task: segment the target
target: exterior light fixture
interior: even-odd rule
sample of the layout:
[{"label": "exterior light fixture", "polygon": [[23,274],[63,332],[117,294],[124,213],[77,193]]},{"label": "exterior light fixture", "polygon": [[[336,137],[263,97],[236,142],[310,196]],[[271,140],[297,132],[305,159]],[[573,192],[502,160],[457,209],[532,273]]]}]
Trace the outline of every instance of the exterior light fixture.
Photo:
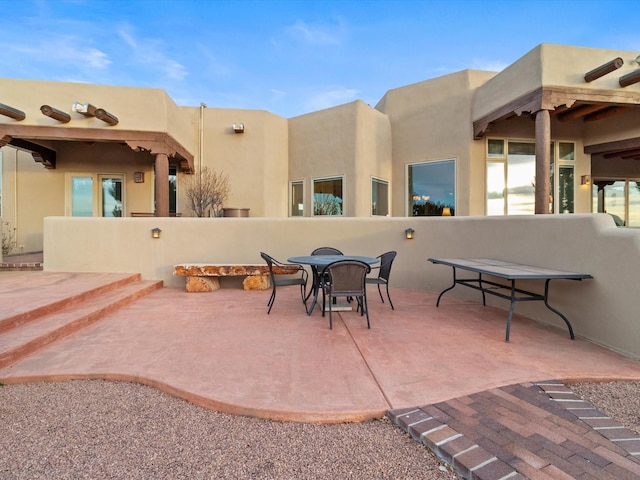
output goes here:
[{"label": "exterior light fixture", "polygon": [[151,230],[153,239],[159,239],[161,234],[161,229],[157,227]]},{"label": "exterior light fixture", "polygon": [[52,107],[48,105],[43,105],[40,107],[41,113],[62,123],[67,123],[71,120],[71,116],[65,112]]},{"label": "exterior light fixture", "polygon": [[409,228],[405,230],[405,238],[409,240],[414,238],[414,233],[415,231],[411,228]]},{"label": "exterior light fixture", "polygon": [[235,133],[244,133],[244,125],[242,122],[238,124],[236,124],[235,121],[232,125],[232,127]]},{"label": "exterior light fixture", "polygon": [[588,185],[591,183],[591,179],[590,175],[582,175],[581,178],[581,185]]},{"label": "exterior light fixture", "polygon": [[0,104],[0,114],[11,118],[18,121],[24,120],[26,118],[26,114],[19,110],[4,104]]}]

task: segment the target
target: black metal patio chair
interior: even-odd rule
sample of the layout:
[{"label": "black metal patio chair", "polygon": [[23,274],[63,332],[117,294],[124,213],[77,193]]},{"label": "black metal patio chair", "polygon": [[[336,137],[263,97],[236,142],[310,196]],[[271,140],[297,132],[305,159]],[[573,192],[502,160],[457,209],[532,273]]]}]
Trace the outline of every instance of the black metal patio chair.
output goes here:
[{"label": "black metal patio chair", "polygon": [[[272,286],[272,292],[268,304],[268,315],[275,301],[277,287],[282,287],[296,285],[300,285],[302,300],[306,308],[306,302],[307,298],[306,291],[308,273],[302,265],[285,263],[279,261],[265,253],[261,252],[260,254],[267,264],[269,268],[270,278]],[[295,274],[278,275],[277,270],[296,270]]]},{"label": "black metal patio chair", "polygon": [[356,298],[358,306],[356,310],[360,310],[361,316],[366,314],[367,322],[367,327],[370,328],[370,324],[367,304],[365,279],[367,274],[371,271],[371,267],[367,263],[354,260],[339,260],[328,265],[322,270],[321,275],[327,277],[328,281],[324,282],[322,286],[323,290],[323,306],[322,313],[324,317],[326,306],[325,298],[329,297],[329,317],[330,329],[332,329],[332,310],[333,300],[338,297]]},{"label": "black metal patio chair", "polygon": [[366,283],[377,285],[378,290],[382,303],[384,303],[383,296],[381,290],[381,285],[385,285],[387,297],[391,307],[394,311],[394,307],[389,294],[389,279],[392,265],[397,253],[396,251],[389,251],[377,257],[380,261],[380,265],[371,269],[374,274],[377,269],[379,274],[377,276],[370,276],[366,278]]}]

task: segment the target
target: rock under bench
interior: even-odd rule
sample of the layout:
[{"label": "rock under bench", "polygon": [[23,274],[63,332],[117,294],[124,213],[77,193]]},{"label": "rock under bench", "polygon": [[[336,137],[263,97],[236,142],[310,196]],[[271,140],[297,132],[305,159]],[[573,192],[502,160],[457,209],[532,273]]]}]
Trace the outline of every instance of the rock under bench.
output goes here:
[{"label": "rock under bench", "polygon": [[[269,268],[266,264],[260,265],[232,264],[188,263],[174,265],[173,276],[187,276],[186,287],[187,292],[210,292],[220,288],[220,282],[218,278],[228,276],[245,276],[243,283],[244,290],[263,290],[271,288],[271,284]],[[278,267],[274,265],[274,274],[280,275],[289,274],[294,274],[299,270],[295,268]]]}]

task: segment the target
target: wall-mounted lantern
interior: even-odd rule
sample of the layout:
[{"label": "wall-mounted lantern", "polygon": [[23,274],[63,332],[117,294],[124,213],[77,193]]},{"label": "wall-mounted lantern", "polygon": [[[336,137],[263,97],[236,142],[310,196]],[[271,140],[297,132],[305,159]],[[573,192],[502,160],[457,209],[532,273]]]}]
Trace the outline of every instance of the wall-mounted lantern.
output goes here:
[{"label": "wall-mounted lantern", "polygon": [[591,179],[590,175],[582,175],[581,178],[581,185],[588,185],[591,183]]},{"label": "wall-mounted lantern", "polygon": [[151,230],[153,239],[159,239],[161,235],[161,229],[157,227]]},{"label": "wall-mounted lantern", "polygon": [[235,133],[244,133],[244,123],[240,122],[242,123],[237,124],[234,122],[232,126],[233,129]]},{"label": "wall-mounted lantern", "polygon": [[414,238],[414,233],[415,231],[411,228],[407,228],[405,231],[405,238],[409,240]]}]

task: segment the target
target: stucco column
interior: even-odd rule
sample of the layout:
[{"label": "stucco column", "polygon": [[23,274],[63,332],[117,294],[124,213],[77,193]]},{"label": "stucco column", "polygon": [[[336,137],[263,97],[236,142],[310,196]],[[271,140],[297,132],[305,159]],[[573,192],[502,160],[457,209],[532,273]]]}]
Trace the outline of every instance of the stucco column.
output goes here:
[{"label": "stucco column", "polygon": [[536,113],[535,120],[535,128],[536,146],[535,144],[536,160],[535,195],[535,214],[549,214],[550,192],[550,115],[549,110],[541,110]]},{"label": "stucco column", "polygon": [[169,166],[168,155],[164,153],[157,153],[155,159],[155,216],[160,217],[169,217]]}]

